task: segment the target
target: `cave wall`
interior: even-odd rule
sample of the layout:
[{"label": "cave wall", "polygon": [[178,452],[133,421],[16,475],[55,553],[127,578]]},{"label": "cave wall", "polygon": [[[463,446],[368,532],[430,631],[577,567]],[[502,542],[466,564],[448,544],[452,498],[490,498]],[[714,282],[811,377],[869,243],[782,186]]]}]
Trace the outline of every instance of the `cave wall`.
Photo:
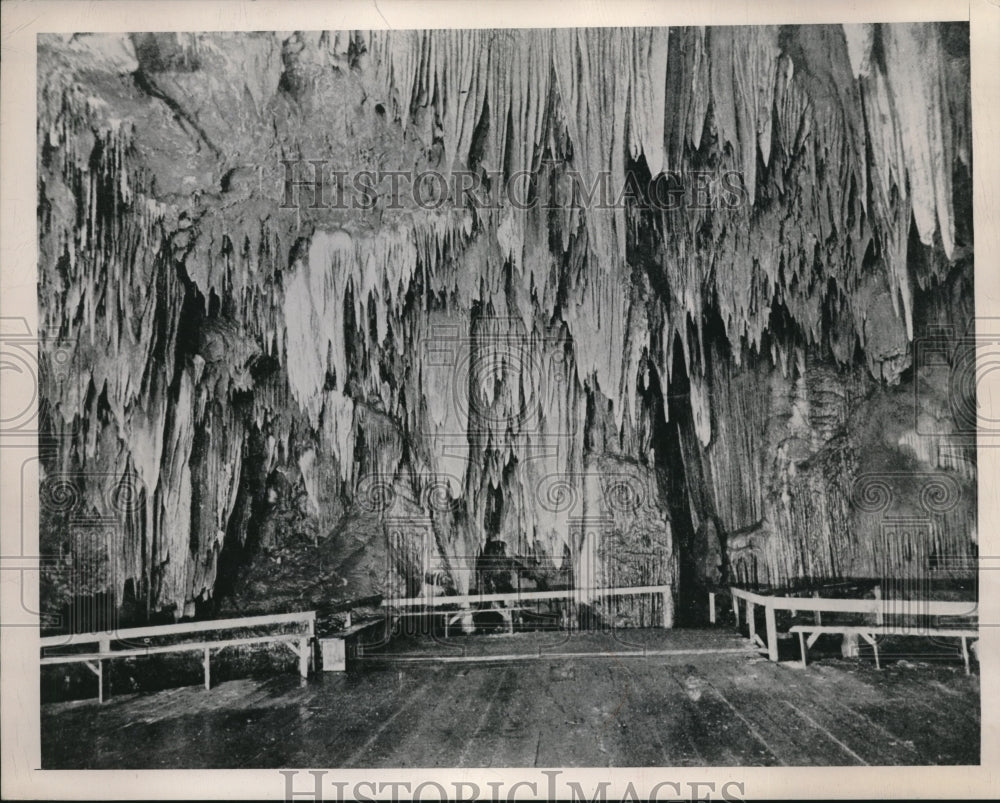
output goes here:
[{"label": "cave wall", "polygon": [[[365,549],[387,565],[382,579],[369,561],[336,594],[415,593],[427,584],[467,591],[485,538],[501,540],[542,578],[646,579],[677,584],[686,559],[705,583],[723,578],[780,585],[800,577],[878,576],[934,554],[969,555],[974,548],[974,454],[955,415],[954,375],[972,319],[971,146],[967,26],[919,24],[789,27],[87,35],[41,36],[38,47],[39,318],[50,337],[40,355],[43,422],[42,547],[63,569],[80,561],[82,523],[104,521],[107,534],[89,582],[122,602],[127,587],[145,610],[190,614],[215,591],[220,562],[304,535],[303,545],[344,540],[347,523],[375,517]],[[361,170],[436,173],[420,195],[352,184]],[[883,524],[919,512],[936,521],[931,540]],[[915,356],[930,327],[941,327],[943,361],[923,366]],[[857,485],[873,477],[902,484],[881,509]],[[926,513],[924,474],[960,501]],[[68,590],[57,572],[42,578],[46,604],[59,607]],[[574,194],[603,182],[611,203],[576,203]],[[419,532],[420,545],[392,546],[399,527]],[[448,193],[448,179],[472,182]]]}]

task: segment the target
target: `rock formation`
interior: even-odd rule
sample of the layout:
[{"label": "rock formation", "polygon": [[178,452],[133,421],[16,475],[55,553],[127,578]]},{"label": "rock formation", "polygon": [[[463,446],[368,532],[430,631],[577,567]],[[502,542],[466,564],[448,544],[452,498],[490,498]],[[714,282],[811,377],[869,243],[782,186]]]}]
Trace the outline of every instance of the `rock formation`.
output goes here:
[{"label": "rock formation", "polygon": [[[41,545],[55,567],[43,577],[43,600],[54,611],[67,600],[66,570],[86,563],[89,588],[146,613],[189,614],[224,582],[237,588],[276,544],[293,545],[307,565],[327,551],[321,593],[343,600],[371,594],[468,591],[485,541],[502,541],[542,585],[572,576],[577,585],[671,583],[682,597],[707,582],[775,584],[847,577],[925,577],[929,571],[958,571],[975,552],[975,427],[968,26],[954,24],[785,27],[80,35],[40,36],[38,62],[38,193],[43,453]],[[86,540],[79,524],[102,521],[104,537]]]}]

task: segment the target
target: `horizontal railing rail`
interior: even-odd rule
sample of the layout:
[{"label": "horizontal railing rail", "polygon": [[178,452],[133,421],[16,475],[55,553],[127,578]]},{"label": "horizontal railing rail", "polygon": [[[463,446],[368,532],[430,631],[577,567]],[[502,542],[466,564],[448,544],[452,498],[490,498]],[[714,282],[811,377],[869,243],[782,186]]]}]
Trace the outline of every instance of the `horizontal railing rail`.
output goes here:
[{"label": "horizontal railing rail", "polygon": [[165,636],[180,635],[214,631],[297,623],[307,625],[314,629],[316,617],[315,611],[300,612],[214,620],[207,620],[132,628],[115,629],[103,632],[80,633],[50,636],[40,639],[41,648],[58,647],[97,643],[108,640],[119,641]]},{"label": "horizontal railing rail", "polygon": [[[888,599],[848,599],[813,597],[791,597],[762,594],[731,586],[729,592],[732,599],[734,617],[738,627],[740,623],[739,601],[743,600],[750,639],[767,651],[770,660],[778,661],[778,653],[776,611],[800,612],[827,613],[849,613],[874,615],[880,624],[885,617],[905,616],[973,618],[978,616],[978,605],[976,601]],[[767,638],[766,644],[756,632],[755,606],[764,608]],[[715,620],[715,592],[709,592],[710,619]]]},{"label": "horizontal railing rail", "polygon": [[651,585],[653,586],[579,588],[558,590],[473,594],[450,596],[425,596],[383,600],[382,607],[443,607],[451,605],[462,605],[479,602],[518,602],[534,600],[568,599],[585,600],[609,596],[623,596],[672,593],[672,587],[668,585]]},{"label": "horizontal railing rail", "polygon": [[[425,596],[383,600],[382,606],[390,609],[421,608],[425,611],[457,606],[463,608],[470,605],[494,602],[515,603],[526,603],[550,600],[568,600],[583,604],[601,598],[646,595],[659,595],[662,599],[660,614],[662,627],[668,628],[673,626],[674,618],[673,591],[672,585],[657,585],[621,587],[588,587],[541,591],[521,591],[497,593],[483,593],[448,596]],[[446,632],[452,620],[446,620]],[[509,630],[513,631],[513,623],[511,619]],[[459,615],[469,612],[462,610]]]},{"label": "horizontal railing rail", "polygon": [[[209,689],[211,685],[210,659],[212,650],[235,646],[280,643],[286,644],[299,657],[299,673],[304,678],[308,676],[315,633],[316,611],[180,623],[175,624],[111,630],[104,632],[70,634],[59,636],[49,636],[41,639],[42,656],[40,662],[42,666],[76,663],[84,663],[98,678],[98,702],[103,702],[105,697],[103,664],[106,660],[142,657],[178,652],[202,652],[205,689]],[[211,632],[240,630],[294,624],[305,628],[304,632],[252,635],[153,645],[134,646],[137,642],[158,637],[182,636]],[[97,652],[51,652],[56,648],[97,644]],[[113,649],[112,644],[125,644],[125,648]]]},{"label": "horizontal railing rail", "polygon": [[782,597],[760,594],[737,588],[731,588],[730,592],[733,596],[763,607],[792,611],[861,613],[895,615],[906,615],[918,612],[925,615],[938,616],[975,616],[979,604],[975,601],[880,599],[848,599],[813,597]]}]

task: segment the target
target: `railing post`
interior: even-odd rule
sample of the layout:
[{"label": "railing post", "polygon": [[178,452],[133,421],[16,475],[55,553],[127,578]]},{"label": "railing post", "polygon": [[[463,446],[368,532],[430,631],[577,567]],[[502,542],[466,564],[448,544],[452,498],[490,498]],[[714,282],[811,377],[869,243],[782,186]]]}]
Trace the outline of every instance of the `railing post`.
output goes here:
[{"label": "railing post", "polygon": [[210,647],[205,646],[204,651],[203,659],[204,681],[204,686],[206,691],[210,690],[211,685],[210,666]]},{"label": "railing post", "polygon": [[[822,613],[817,609],[814,613],[814,620],[816,625],[822,625]],[[813,594],[814,599],[819,599],[820,595],[819,591],[815,590]]]},{"label": "railing post", "polygon": [[883,625],[883,613],[882,590],[880,585],[876,585],[874,589],[874,597],[876,601],[876,623],[879,627]]},{"label": "railing post", "polygon": [[309,652],[311,639],[307,637],[299,639],[299,669],[301,678],[308,678],[309,668]]},{"label": "railing post", "polygon": [[746,612],[749,634],[751,642],[755,641],[756,634],[755,611],[755,605],[750,599],[745,600],[746,606]]},{"label": "railing post", "polygon": [[[308,637],[307,641],[308,647],[308,671],[312,672],[316,669],[315,664],[317,643],[315,637],[315,612],[313,612],[308,625]],[[350,619],[350,610],[348,613],[348,622]]]},{"label": "railing post", "polygon": [[736,628],[739,629],[740,627],[739,599],[731,588],[730,590],[732,605]]},{"label": "railing post", "polygon": [[[103,667],[103,661],[100,657],[97,662],[98,666],[99,698],[99,702],[103,704],[104,700]],[[110,654],[110,638],[104,637],[99,640],[98,645],[100,654]]]},{"label": "railing post", "polygon": [[711,625],[716,623],[716,597],[715,592],[711,591],[708,593],[709,599],[709,617]]},{"label": "railing post", "polygon": [[663,602],[662,607],[662,627],[666,629],[672,628],[674,620],[673,599],[671,590],[663,592],[662,597]]},{"label": "railing post", "polygon": [[771,605],[765,605],[768,656],[771,661],[778,662],[778,647],[777,638],[775,608]]}]

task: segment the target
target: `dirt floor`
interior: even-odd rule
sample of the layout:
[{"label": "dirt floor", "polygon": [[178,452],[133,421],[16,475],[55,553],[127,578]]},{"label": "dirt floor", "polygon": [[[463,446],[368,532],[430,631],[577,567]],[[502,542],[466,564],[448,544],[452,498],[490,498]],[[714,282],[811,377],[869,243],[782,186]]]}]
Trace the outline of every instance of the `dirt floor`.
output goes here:
[{"label": "dirt floor", "polygon": [[90,700],[45,704],[41,712],[43,768],[484,767],[874,765],[978,764],[980,759],[979,674],[965,675],[960,660],[889,660],[877,671],[869,658],[854,660],[818,656],[805,670],[796,660],[774,664],[748,650],[745,638],[720,630],[630,631],[616,639],[608,633],[565,639],[551,633],[459,637],[442,646],[428,639],[393,644],[391,654],[365,656],[358,670],[345,674],[321,673],[304,682],[291,671],[265,678],[227,680],[209,690],[190,686],[142,694],[120,694],[102,705]]}]

